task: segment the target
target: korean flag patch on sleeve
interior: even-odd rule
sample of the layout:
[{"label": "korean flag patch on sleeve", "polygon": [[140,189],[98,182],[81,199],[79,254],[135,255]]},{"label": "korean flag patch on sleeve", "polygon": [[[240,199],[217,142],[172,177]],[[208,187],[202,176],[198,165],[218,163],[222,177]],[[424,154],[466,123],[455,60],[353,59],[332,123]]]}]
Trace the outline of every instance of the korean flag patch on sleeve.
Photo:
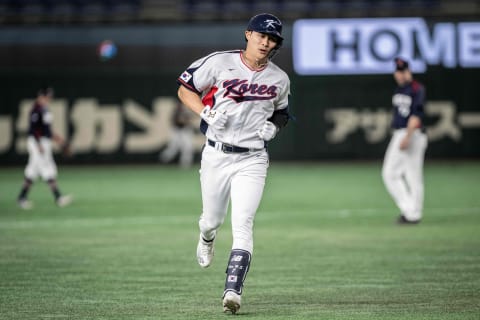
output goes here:
[{"label": "korean flag patch on sleeve", "polygon": [[188,83],[192,77],[192,76],[189,72],[185,71],[181,74],[180,79],[187,83]]}]

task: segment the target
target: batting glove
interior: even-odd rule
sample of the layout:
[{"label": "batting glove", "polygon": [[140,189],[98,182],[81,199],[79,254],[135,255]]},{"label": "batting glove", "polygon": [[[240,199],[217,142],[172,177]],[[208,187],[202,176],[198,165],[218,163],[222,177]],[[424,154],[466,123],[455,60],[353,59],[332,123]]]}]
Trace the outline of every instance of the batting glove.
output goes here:
[{"label": "batting glove", "polygon": [[278,127],[277,129],[276,125],[269,121],[266,121],[263,126],[262,128],[257,131],[257,135],[263,140],[265,141],[269,141],[273,139],[277,133],[278,131]]},{"label": "batting glove", "polygon": [[224,129],[226,123],[228,118],[226,114],[217,110],[212,110],[210,106],[207,105],[200,113],[200,117],[210,126],[211,126],[216,129]]}]

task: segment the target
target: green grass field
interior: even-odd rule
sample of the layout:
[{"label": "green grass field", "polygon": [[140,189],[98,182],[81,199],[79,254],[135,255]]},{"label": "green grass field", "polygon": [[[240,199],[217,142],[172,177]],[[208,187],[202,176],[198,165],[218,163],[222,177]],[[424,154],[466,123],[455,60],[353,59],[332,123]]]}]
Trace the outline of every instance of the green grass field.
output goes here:
[{"label": "green grass field", "polygon": [[[379,162],[340,164],[271,164],[263,201],[257,215],[255,227],[255,252],[244,289],[243,303],[237,318],[247,319],[480,319],[480,162],[428,163],[425,171],[426,193],[424,219],[420,225],[404,227],[393,224],[398,212],[382,185]],[[201,200],[197,168],[189,170],[158,166],[60,167],[60,188],[76,197],[72,206],[62,209],[55,207],[46,184],[36,182],[30,196],[37,206],[31,211],[21,211],[14,202],[21,184],[23,168],[0,168],[0,319],[225,319],[230,316],[222,313],[221,301],[227,260],[231,243],[230,219],[226,221],[217,238],[215,261],[209,269],[202,269],[197,265],[195,256]]]}]

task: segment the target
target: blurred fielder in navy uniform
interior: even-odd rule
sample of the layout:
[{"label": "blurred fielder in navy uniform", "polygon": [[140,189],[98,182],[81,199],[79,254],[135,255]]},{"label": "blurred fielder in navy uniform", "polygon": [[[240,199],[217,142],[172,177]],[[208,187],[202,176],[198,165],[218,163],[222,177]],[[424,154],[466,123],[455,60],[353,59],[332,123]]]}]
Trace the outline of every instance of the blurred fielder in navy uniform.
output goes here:
[{"label": "blurred fielder in navy uniform", "polygon": [[422,216],[424,193],[423,173],[424,157],[427,146],[427,138],[423,124],[424,112],[425,91],[424,86],[414,79],[407,61],[396,57],[394,77],[397,84],[392,100],[393,108],[393,118],[392,122],[393,134],[385,155],[382,171],[383,182],[399,209],[401,213],[397,221],[400,224],[414,224],[420,222]]},{"label": "blurred fielder in navy uniform", "polygon": [[71,203],[72,199],[71,195],[62,195],[57,186],[56,177],[57,179],[57,169],[52,152],[52,140],[61,145],[64,150],[67,148],[64,139],[52,131],[51,126],[53,119],[52,113],[48,110],[48,106],[53,96],[53,89],[48,87],[39,90],[37,97],[30,113],[29,122],[29,128],[27,142],[27,148],[29,156],[28,163],[24,171],[25,177],[24,183],[18,198],[18,203],[21,208],[26,210],[30,209],[34,206],[27,198],[28,193],[33,182],[40,176],[48,184],[53,194],[55,202],[58,206],[63,207]]}]

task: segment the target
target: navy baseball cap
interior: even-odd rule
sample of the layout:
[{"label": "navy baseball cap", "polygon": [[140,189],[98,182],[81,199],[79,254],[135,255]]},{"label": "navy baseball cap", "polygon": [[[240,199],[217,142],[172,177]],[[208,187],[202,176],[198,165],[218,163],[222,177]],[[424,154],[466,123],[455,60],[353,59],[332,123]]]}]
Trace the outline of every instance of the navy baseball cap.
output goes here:
[{"label": "navy baseball cap", "polygon": [[397,71],[401,71],[409,69],[409,65],[408,61],[405,60],[399,57],[398,57],[394,59],[395,65],[395,70]]}]

